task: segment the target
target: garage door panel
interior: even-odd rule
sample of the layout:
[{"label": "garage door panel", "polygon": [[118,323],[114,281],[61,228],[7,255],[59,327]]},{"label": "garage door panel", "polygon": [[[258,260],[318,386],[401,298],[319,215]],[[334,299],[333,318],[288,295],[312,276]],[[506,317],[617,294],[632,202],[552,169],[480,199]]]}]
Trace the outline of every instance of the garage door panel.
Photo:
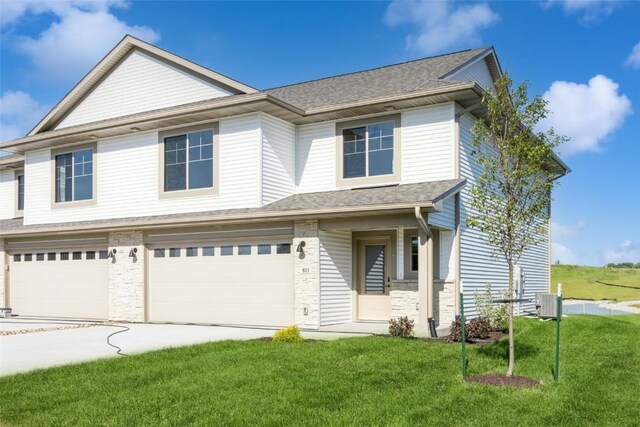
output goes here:
[{"label": "garage door panel", "polygon": [[55,260],[50,260],[45,256],[44,260],[37,261],[34,251],[31,261],[25,261],[25,254],[31,254],[32,252],[17,252],[13,255],[19,255],[19,262],[13,256],[10,267],[10,305],[14,313],[25,316],[64,317],[73,318],[106,319],[108,315],[108,261],[104,259],[86,259],[86,251],[82,251],[82,259],[60,260],[60,252],[56,252]]},{"label": "garage door panel", "polygon": [[291,324],[293,320],[294,293],[293,288],[293,257],[292,253],[276,254],[276,247],[274,243],[272,254],[258,254],[256,244],[252,244],[251,255],[239,255],[237,245],[234,245],[233,255],[222,256],[219,245],[215,246],[215,256],[202,256],[202,247],[198,248],[198,256],[186,257],[186,246],[181,247],[180,257],[168,257],[170,245],[166,246],[165,257],[155,257],[152,250],[149,265],[149,318],[153,321],[171,321],[182,322],[280,326]]}]

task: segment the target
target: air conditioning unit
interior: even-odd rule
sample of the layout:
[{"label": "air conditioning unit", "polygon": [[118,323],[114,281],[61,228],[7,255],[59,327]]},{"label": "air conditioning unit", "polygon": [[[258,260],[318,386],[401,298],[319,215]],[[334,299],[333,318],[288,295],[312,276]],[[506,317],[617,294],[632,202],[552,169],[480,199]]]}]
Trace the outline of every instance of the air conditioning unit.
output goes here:
[{"label": "air conditioning unit", "polygon": [[543,319],[557,319],[557,295],[549,293],[536,293],[536,306],[539,317]]}]

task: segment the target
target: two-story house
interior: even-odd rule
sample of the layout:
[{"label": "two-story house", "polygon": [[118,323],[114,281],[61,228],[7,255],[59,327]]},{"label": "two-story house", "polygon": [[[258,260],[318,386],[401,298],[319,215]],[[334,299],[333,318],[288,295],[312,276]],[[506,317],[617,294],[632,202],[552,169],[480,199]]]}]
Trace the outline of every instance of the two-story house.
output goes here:
[{"label": "two-story house", "polygon": [[[458,312],[459,291],[473,314],[473,294],[491,282],[495,288],[507,286],[507,265],[493,257],[480,232],[466,226],[470,188],[480,171],[470,146],[472,123],[483,114],[480,97],[502,73],[493,47],[460,52],[260,91],[127,35],[26,137],[0,144],[0,149],[15,153],[0,160],[0,300],[17,315],[93,319],[277,326],[295,324],[308,328],[360,321],[386,321],[395,316],[410,316],[421,328],[430,320],[447,327]],[[520,261],[526,275],[525,295],[549,290],[549,241],[546,235],[543,243],[530,249]],[[558,174],[567,171],[558,158]],[[520,308],[533,311],[531,303]]]}]

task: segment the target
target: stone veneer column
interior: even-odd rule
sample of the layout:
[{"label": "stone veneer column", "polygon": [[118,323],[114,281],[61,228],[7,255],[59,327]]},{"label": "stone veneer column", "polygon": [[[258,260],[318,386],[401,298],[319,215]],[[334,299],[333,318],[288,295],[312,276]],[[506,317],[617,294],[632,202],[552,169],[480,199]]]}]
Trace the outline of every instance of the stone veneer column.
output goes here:
[{"label": "stone veneer column", "polygon": [[[125,232],[112,232],[109,236],[109,250],[117,249],[114,258],[110,258],[109,271],[109,320],[121,320],[137,322],[143,322],[145,311],[145,249],[143,243],[143,233],[136,231],[129,231]],[[129,256],[131,248],[137,248],[136,258]]]},{"label": "stone veneer column", "polygon": [[[320,321],[319,304],[319,288],[320,284],[319,275],[319,250],[318,221],[303,221],[294,223],[294,236],[292,249],[294,258],[294,318],[295,324],[301,327],[317,329]],[[304,251],[302,254],[295,251],[301,241],[305,241]]]},{"label": "stone veneer column", "polygon": [[0,307],[7,307],[6,294],[6,287],[7,267],[8,265],[6,259],[6,255],[4,243],[4,239],[0,239]]}]

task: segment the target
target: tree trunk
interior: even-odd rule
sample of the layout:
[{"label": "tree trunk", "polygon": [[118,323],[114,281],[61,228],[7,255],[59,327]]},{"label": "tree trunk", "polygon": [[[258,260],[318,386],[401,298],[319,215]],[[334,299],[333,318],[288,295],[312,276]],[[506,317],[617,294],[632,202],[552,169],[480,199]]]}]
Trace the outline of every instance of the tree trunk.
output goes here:
[{"label": "tree trunk", "polygon": [[[513,302],[510,301],[508,304],[509,309],[508,318],[508,328],[509,344],[508,348],[509,354],[508,369],[506,375],[508,376],[512,376],[514,372],[515,357],[514,350],[514,345]],[[513,288],[513,279],[514,269],[512,264],[509,264],[509,284],[508,291],[509,299],[513,299],[514,295]]]}]

